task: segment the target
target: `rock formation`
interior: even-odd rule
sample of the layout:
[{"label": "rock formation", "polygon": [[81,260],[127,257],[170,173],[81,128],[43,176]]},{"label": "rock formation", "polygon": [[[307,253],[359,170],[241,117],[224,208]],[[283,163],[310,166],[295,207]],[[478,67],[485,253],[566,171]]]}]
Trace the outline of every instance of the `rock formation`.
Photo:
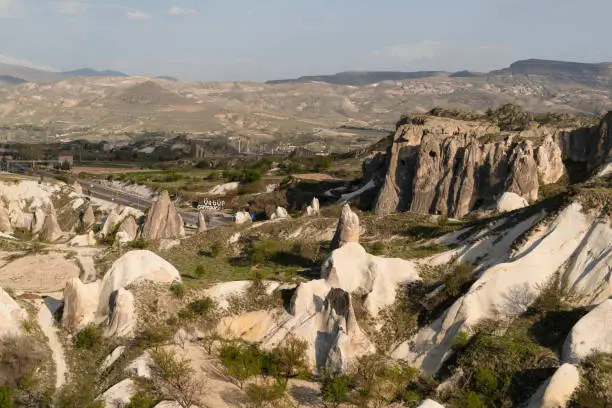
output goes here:
[{"label": "rock formation", "polygon": [[29,228],[33,235],[40,233],[43,227],[45,220],[46,216],[44,211],[40,208],[36,208],[34,211]]},{"label": "rock formation", "polygon": [[71,186],[74,191],[75,192],[80,195],[84,194],[83,193],[83,190],[81,185],[75,180],[72,184]]},{"label": "rock formation", "polygon": [[430,399],[427,399],[423,401],[416,407],[419,408],[444,408],[444,406]]},{"label": "rock formation", "polygon": [[9,294],[0,287],[0,338],[7,335],[17,335],[21,333],[23,322],[27,320],[28,316],[24,309],[21,308]]},{"label": "rock formation", "polygon": [[341,211],[335,234],[332,240],[330,248],[332,250],[340,248],[343,245],[347,243],[358,243],[359,241],[360,231],[359,218],[350,208],[349,204],[345,204]]},{"label": "rock formation", "polygon": [[497,202],[497,211],[501,213],[513,211],[522,208],[527,207],[529,204],[527,200],[515,193],[511,192],[505,192],[500,198]]},{"label": "rock formation", "polygon": [[100,235],[103,237],[106,237],[114,231],[115,226],[121,222],[121,218],[119,213],[113,208],[109,214],[108,214],[100,231]]},{"label": "rock formation", "polygon": [[[422,213],[443,214],[454,217],[463,217],[476,208],[491,208],[503,192],[512,192],[531,202],[537,200],[540,183],[549,184],[559,181],[566,173],[564,159],[587,163],[587,168],[592,169],[609,160],[612,146],[612,133],[610,129],[612,116],[610,112],[597,127],[568,130],[543,127],[523,132],[500,132],[499,128],[479,122],[471,122],[435,117],[426,117],[425,124],[400,124],[385,155],[367,159],[364,163],[364,179],[367,183],[376,182],[380,187],[374,206],[376,213],[384,215],[397,211],[409,210]],[[381,156],[387,161],[381,168],[378,164]]]},{"label": "rock formation", "polygon": [[95,223],[95,215],[91,203],[88,203],[86,207],[81,216],[81,229],[84,233],[88,231],[92,228]]},{"label": "rock formation", "polygon": [[182,220],[170,198],[167,191],[163,191],[158,198],[153,204],[148,213],[143,228],[142,234],[145,239],[154,240],[165,238],[178,238],[184,236],[184,228]]},{"label": "rock formation", "polygon": [[40,239],[49,242],[54,242],[62,236],[62,232],[58,222],[56,213],[55,209],[53,205],[49,205],[46,210],[45,219],[41,230],[39,235]]},{"label": "rock formation", "polygon": [[116,292],[114,297],[109,319],[109,324],[105,332],[105,335],[111,337],[130,337],[134,335],[136,320],[134,300],[133,294],[123,288],[119,288]]},{"label": "rock formation", "polygon": [[198,232],[202,233],[207,231],[207,228],[206,219],[204,214],[201,210],[198,215]]},{"label": "rock formation", "polygon": [[95,316],[98,304],[99,288],[98,282],[86,285],[77,277],[68,281],[64,290],[64,306],[62,318],[62,327],[67,330],[72,332],[77,331],[95,321]]},{"label": "rock formation", "polygon": [[127,216],[121,223],[117,232],[117,234],[121,233],[125,233],[128,241],[132,241],[136,238],[138,230],[138,226],[133,216]]},{"label": "rock formation", "polygon": [[306,210],[306,215],[308,216],[312,216],[319,215],[320,211],[319,201],[315,196],[312,200],[311,205],[308,206]]},{"label": "rock formation", "polygon": [[276,207],[275,211],[271,214],[270,219],[270,220],[281,219],[286,219],[290,218],[290,217],[286,209],[282,207]]},{"label": "rock formation", "polygon": [[577,364],[594,352],[612,353],[612,325],[609,324],[612,320],[612,299],[607,299],[581,319],[578,322],[572,329],[563,347],[563,351],[562,355],[565,362]]},{"label": "rock formation", "polygon": [[251,217],[249,213],[245,211],[240,211],[235,214],[234,219],[236,224],[243,224],[252,221]]},{"label": "rock formation", "polygon": [[132,379],[125,379],[114,385],[104,392],[98,399],[102,401],[105,408],[122,407],[128,404],[137,391],[137,387]]},{"label": "rock formation", "polygon": [[10,220],[9,215],[3,203],[0,200],[0,233],[11,234],[13,232]]},{"label": "rock formation", "polygon": [[559,367],[552,377],[543,384],[529,402],[526,408],[566,408],[574,391],[578,388],[580,381],[580,374],[578,368],[571,364],[566,363]]}]

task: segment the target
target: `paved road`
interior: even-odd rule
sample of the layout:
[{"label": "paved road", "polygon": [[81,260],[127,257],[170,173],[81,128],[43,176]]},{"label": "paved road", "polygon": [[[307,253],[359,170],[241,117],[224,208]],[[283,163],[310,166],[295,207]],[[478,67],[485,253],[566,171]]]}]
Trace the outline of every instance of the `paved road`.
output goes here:
[{"label": "paved road", "polygon": [[[150,198],[112,188],[93,180],[75,179],[81,186],[84,193],[93,197],[117,203],[121,205],[133,207],[143,211],[151,207],[153,202]],[[197,228],[198,224],[198,211],[189,211],[181,210],[179,211],[184,221],[186,227]],[[206,226],[211,229],[232,223],[232,216],[226,215],[218,215],[212,217]],[[55,178],[55,173],[37,169],[33,169],[29,167],[13,163],[12,167],[19,170],[20,173],[26,173],[30,172],[47,177]]]}]

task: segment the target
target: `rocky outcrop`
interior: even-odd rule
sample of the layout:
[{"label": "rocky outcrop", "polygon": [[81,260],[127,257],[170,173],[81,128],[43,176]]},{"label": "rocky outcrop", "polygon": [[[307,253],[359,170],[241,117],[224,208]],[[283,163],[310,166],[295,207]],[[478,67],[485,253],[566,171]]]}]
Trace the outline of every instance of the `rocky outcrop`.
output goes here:
[{"label": "rocky outcrop", "polygon": [[10,220],[8,212],[4,206],[4,205],[0,200],[0,233],[11,234],[13,231]]},{"label": "rocky outcrop", "polygon": [[201,210],[198,215],[198,232],[202,233],[207,231],[207,228],[206,219],[204,214]]},{"label": "rocky outcrop", "polygon": [[133,379],[125,379],[114,385],[107,390],[99,397],[97,399],[103,402],[105,408],[113,408],[126,406],[137,391],[137,387]]},{"label": "rocky outcrop", "polygon": [[335,234],[332,240],[330,248],[332,250],[340,248],[343,245],[347,243],[358,243],[360,235],[360,226],[358,217],[350,208],[349,204],[345,204],[341,211]]},{"label": "rocky outcrop", "polygon": [[136,323],[136,314],[133,294],[123,288],[119,288],[116,292],[112,303],[108,326],[105,332],[105,335],[111,337],[130,337],[134,335]]},{"label": "rocky outcrop", "polygon": [[0,338],[7,335],[17,335],[21,334],[23,322],[27,320],[28,316],[24,309],[21,308],[9,294],[0,287]]},{"label": "rocky outcrop", "polygon": [[149,211],[144,225],[142,234],[145,239],[155,240],[165,238],[178,238],[184,236],[184,226],[182,220],[170,198],[167,191],[163,191],[159,196],[157,200],[152,206]]},{"label": "rocky outcrop", "polygon": [[290,217],[286,209],[282,207],[276,207],[275,211],[270,215],[270,220],[281,219],[286,219],[290,218]]},{"label": "rocky outcrop", "polygon": [[77,331],[95,321],[95,316],[98,304],[99,288],[98,282],[87,284],[82,283],[78,276],[67,282],[64,291],[64,307],[62,317],[62,327],[67,330],[72,332]]},{"label": "rocky outcrop", "polygon": [[72,184],[71,186],[75,193],[81,195],[83,194],[83,190],[81,185],[75,180]]},{"label": "rocky outcrop", "polygon": [[306,209],[306,215],[309,216],[314,216],[319,215],[320,211],[320,207],[318,198],[314,197],[312,200],[311,205],[309,205]]},{"label": "rocky outcrop", "polygon": [[564,364],[558,368],[554,375],[541,386],[529,402],[526,408],[563,408],[567,407],[572,395],[579,385],[580,381],[580,374],[578,368],[571,364]]},{"label": "rocky outcrop", "polygon": [[33,213],[32,216],[30,224],[30,230],[33,235],[39,234],[42,229],[45,221],[46,216],[45,213],[42,208],[36,208]]},{"label": "rocky outcrop", "polygon": [[136,238],[138,231],[138,226],[133,216],[127,216],[121,223],[117,232],[117,234],[124,233],[128,241],[132,241]]},{"label": "rocky outcrop", "polygon": [[574,326],[565,342],[562,355],[565,362],[577,364],[593,353],[597,352],[608,353],[612,353],[612,325],[608,324],[612,321],[612,299],[607,299],[585,316]]},{"label": "rocky outcrop", "polygon": [[513,211],[522,208],[527,207],[529,204],[527,200],[515,193],[509,192],[505,192],[500,198],[497,202],[497,211],[501,213]]},{"label": "rocky outcrop", "polygon": [[62,235],[61,229],[57,220],[57,215],[55,209],[52,205],[48,205],[45,212],[45,219],[41,230],[39,236],[40,239],[49,242],[54,242],[58,240]]},{"label": "rocky outcrop", "polygon": [[81,229],[84,233],[88,231],[94,226],[95,222],[95,215],[91,203],[88,203],[80,218],[81,225]]},{"label": "rocky outcrop", "polygon": [[251,217],[249,213],[245,211],[240,211],[235,214],[234,218],[235,224],[243,224],[252,221]]},{"label": "rocky outcrop", "polygon": [[430,399],[427,399],[423,401],[416,407],[419,408],[444,408],[444,406]]},{"label": "rocky outcrop", "polygon": [[[427,117],[424,124],[404,124],[399,126],[386,153],[386,162],[381,171],[377,166],[375,171],[364,164],[364,179],[367,183],[376,182],[380,187],[374,206],[377,214],[385,215],[397,211],[409,210],[422,213],[443,214],[454,217],[461,217],[478,208],[494,208],[497,199],[505,192],[512,192],[530,202],[537,200],[540,186],[557,182],[567,173],[564,160],[584,162],[589,170],[611,160],[612,138],[612,112],[597,127],[571,130],[542,127],[522,132],[500,132],[499,128],[479,122],[470,122],[434,117]],[[380,162],[368,158],[366,162]]]}]

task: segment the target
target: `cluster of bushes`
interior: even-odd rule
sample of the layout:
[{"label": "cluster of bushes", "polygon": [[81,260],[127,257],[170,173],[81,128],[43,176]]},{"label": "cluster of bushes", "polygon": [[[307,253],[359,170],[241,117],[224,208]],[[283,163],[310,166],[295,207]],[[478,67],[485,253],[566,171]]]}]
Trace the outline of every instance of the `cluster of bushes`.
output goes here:
[{"label": "cluster of bushes", "polygon": [[268,159],[263,159],[254,163],[241,166],[236,168],[223,171],[223,177],[229,181],[235,181],[246,184],[259,181],[265,173],[271,169],[272,165],[272,161]]},{"label": "cluster of bushes", "polygon": [[325,172],[331,169],[333,162],[332,158],[329,156],[301,157],[294,156],[286,160],[282,163],[281,168],[288,174],[311,173],[311,172],[318,173]]}]

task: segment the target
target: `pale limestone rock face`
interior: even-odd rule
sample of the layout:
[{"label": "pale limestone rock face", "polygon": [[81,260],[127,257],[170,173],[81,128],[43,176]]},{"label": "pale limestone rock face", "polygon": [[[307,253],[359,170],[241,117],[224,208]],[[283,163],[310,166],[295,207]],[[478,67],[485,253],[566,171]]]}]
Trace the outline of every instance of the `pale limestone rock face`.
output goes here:
[{"label": "pale limestone rock face", "polygon": [[126,234],[128,241],[133,241],[136,237],[138,230],[138,226],[133,216],[127,216],[121,223],[118,230],[118,234],[122,232]]},{"label": "pale limestone rock face", "polygon": [[612,353],[612,321],[612,299],[608,299],[603,302],[576,323],[566,340],[563,348],[562,357],[565,362],[577,364],[594,352]]},{"label": "pale limestone rock face", "polygon": [[252,221],[251,217],[249,213],[245,211],[240,211],[235,214],[235,224],[243,224]]},{"label": "pale limestone rock face", "polygon": [[40,239],[49,242],[55,242],[62,236],[62,232],[59,225],[56,212],[53,206],[49,205],[46,210],[45,219],[44,223],[40,232]]},{"label": "pale limestone rock face", "polygon": [[506,182],[506,190],[517,194],[531,202],[537,201],[538,197],[539,182],[538,177],[537,166],[534,155],[532,143],[530,141],[526,141],[515,147],[510,162],[511,171],[509,177]]},{"label": "pale limestone rock face", "polygon": [[379,257],[368,254],[362,246],[357,243],[349,243],[333,251],[322,266],[321,276],[329,286],[342,289],[349,293],[355,293],[366,294],[365,307],[371,316],[376,317],[380,309],[393,303],[395,299],[397,287],[401,283],[406,283],[420,280],[417,267],[413,262],[400,259],[386,258]]},{"label": "pale limestone rock face", "polygon": [[184,226],[182,220],[170,198],[167,191],[163,191],[159,196],[157,200],[152,206],[149,211],[143,229],[143,236],[145,239],[154,240],[165,238],[176,238],[184,236]]},{"label": "pale limestone rock face", "polygon": [[64,308],[62,318],[62,327],[69,331],[77,331],[95,321],[96,311],[98,307],[99,287],[99,282],[94,282],[90,284],[83,284],[78,277],[76,277],[67,282],[64,292]]},{"label": "pale limestone rock face", "polygon": [[308,206],[306,210],[306,215],[310,216],[314,216],[319,215],[320,211],[320,207],[318,198],[314,197],[312,200],[311,205]]},{"label": "pale limestone rock face", "polygon": [[28,319],[28,315],[7,292],[0,288],[0,338],[7,335],[19,335],[22,331],[22,323]]},{"label": "pale limestone rock face", "polygon": [[103,401],[105,408],[110,408],[121,407],[128,404],[137,391],[136,385],[132,379],[126,379],[114,385],[102,394],[98,399]]},{"label": "pale limestone rock face", "polygon": [[534,395],[527,406],[527,408],[566,408],[574,391],[578,388],[580,381],[580,374],[578,368],[571,364],[566,363],[560,366],[551,378],[542,385]]},{"label": "pale limestone rock face", "polygon": [[290,217],[286,209],[282,207],[277,207],[270,217],[271,220],[280,219],[286,219],[290,218]]},{"label": "pale limestone rock face", "polygon": [[526,199],[522,197],[515,193],[509,192],[505,192],[500,198],[497,203],[497,211],[501,213],[513,211],[522,208],[527,207],[529,204]]},{"label": "pale limestone rock face", "polygon": [[1,233],[10,234],[13,232],[10,220],[9,215],[3,203],[0,200],[0,231]]},{"label": "pale limestone rock face", "polygon": [[104,334],[109,337],[130,337],[134,335],[134,331],[136,324],[136,315],[133,294],[129,291],[119,287],[115,295],[114,302],[114,306],[109,320],[109,324]]},{"label": "pale limestone rock face", "polygon": [[92,228],[95,223],[95,217],[93,209],[93,207],[90,202],[85,209],[81,218],[81,224],[83,231],[88,231]]},{"label": "pale limestone rock face", "polygon": [[536,153],[538,173],[543,184],[551,184],[557,182],[565,173],[565,167],[563,163],[562,151],[558,143],[556,143],[551,135],[547,135],[545,138],[543,143],[538,148]]},{"label": "pale limestone rock face", "polygon": [[142,378],[151,379],[151,366],[153,366],[153,362],[148,351],[145,352],[129,364],[126,368],[126,372],[131,375]]},{"label": "pale limestone rock face", "polygon": [[103,362],[100,367],[100,372],[104,372],[104,371],[112,366],[124,353],[126,349],[126,346],[118,346],[107,356]]},{"label": "pale limestone rock face", "polygon": [[335,234],[332,240],[330,248],[333,250],[339,248],[343,245],[349,243],[358,243],[360,235],[359,217],[353,212],[348,204],[345,204],[342,209],[337,226]]},{"label": "pale limestone rock face", "polygon": [[444,408],[444,406],[435,401],[434,401],[430,399],[426,399],[419,404],[417,408]]},{"label": "pale limestone rock face", "polygon": [[160,239],[159,247],[160,251],[168,251],[175,247],[179,246],[181,242],[180,240],[176,239],[162,239],[161,241]]},{"label": "pale limestone rock face", "polygon": [[82,247],[91,246],[95,246],[97,242],[95,238],[95,233],[94,235],[93,231],[89,231],[89,233],[81,235],[78,235],[73,238],[69,241],[69,245],[72,246]]},{"label": "pale limestone rock face", "polygon": [[133,240],[127,231],[118,231],[115,237],[114,245],[117,246],[124,246],[126,245]]},{"label": "pale limestone rock face", "polygon": [[126,253],[113,263],[111,267],[102,280],[100,293],[98,313],[101,315],[108,315],[109,303],[112,294],[120,288],[124,288],[130,284],[137,281],[146,280],[164,283],[181,282],[180,273],[171,264],[152,252],[147,250],[135,250]]},{"label": "pale limestone rock face", "polygon": [[198,215],[198,232],[202,233],[207,231],[207,228],[205,216],[203,212],[201,210]]},{"label": "pale limestone rock face", "polygon": [[46,215],[42,208],[36,208],[32,216],[30,223],[30,229],[33,235],[34,234],[38,234],[42,230],[45,220]]}]

